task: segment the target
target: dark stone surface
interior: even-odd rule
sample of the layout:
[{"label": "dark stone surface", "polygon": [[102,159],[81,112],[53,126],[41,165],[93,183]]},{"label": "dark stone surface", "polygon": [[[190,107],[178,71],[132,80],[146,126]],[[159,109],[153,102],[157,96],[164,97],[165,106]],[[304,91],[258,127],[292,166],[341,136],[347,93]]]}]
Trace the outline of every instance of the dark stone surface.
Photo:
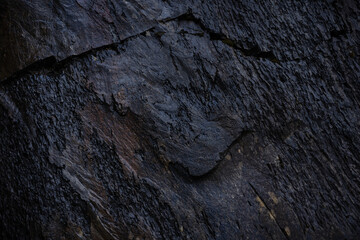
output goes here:
[{"label": "dark stone surface", "polygon": [[0,6],[1,20],[0,57],[0,138],[0,239],[355,239],[360,232],[360,174],[360,107],[359,103],[360,83],[359,49],[360,37],[359,2],[354,0],[332,1],[158,1],[154,0],[120,1],[107,0],[47,1],[3,0]]}]

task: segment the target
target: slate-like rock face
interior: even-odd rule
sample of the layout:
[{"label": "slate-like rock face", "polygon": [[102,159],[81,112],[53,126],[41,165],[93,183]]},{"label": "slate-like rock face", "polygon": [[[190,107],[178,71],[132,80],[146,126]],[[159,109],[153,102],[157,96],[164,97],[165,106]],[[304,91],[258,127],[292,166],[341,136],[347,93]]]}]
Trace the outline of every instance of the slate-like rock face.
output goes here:
[{"label": "slate-like rock face", "polygon": [[0,7],[0,164],[0,239],[355,239],[360,232],[360,157],[360,73],[359,58],[360,35],[359,2],[354,0],[324,1],[170,1],[150,0],[120,1],[108,0],[46,1],[4,0]]}]

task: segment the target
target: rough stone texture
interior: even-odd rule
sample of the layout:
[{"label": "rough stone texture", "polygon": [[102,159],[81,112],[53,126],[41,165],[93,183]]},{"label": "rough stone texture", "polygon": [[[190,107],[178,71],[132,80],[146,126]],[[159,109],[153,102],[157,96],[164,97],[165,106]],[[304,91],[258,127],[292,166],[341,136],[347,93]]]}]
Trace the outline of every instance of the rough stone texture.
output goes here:
[{"label": "rough stone texture", "polygon": [[321,1],[237,1],[233,0],[201,1],[165,1],[147,0],[125,1],[103,0],[66,0],[48,1],[3,0],[0,6],[1,19],[0,26],[0,125],[0,239],[298,239],[355,239],[360,232],[360,168],[359,164],[360,148],[360,65],[360,6],[357,0]]}]

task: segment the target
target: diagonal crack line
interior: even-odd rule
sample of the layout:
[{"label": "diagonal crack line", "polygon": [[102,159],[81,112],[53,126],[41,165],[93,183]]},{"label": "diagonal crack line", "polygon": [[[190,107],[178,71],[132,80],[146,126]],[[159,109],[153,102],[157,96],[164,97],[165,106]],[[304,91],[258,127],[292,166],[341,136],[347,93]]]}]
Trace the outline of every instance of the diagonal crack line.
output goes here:
[{"label": "diagonal crack line", "polygon": [[24,68],[17,71],[7,78],[0,80],[0,85],[5,84],[15,79],[15,78],[19,78],[27,74],[31,71],[40,71],[45,69],[49,69],[63,66],[68,63],[75,59],[82,58],[90,54],[92,54],[108,49],[112,49],[118,51],[117,47],[121,44],[123,44],[140,36],[144,36],[146,32],[151,30],[155,28],[155,25],[140,32],[127,37],[119,41],[93,48],[81,53],[74,55],[69,56],[59,61],[56,60],[55,56],[50,56],[46,58],[42,59],[36,61]]},{"label": "diagonal crack line", "polygon": [[[303,61],[312,56],[304,56],[306,57],[287,59],[279,60],[272,51],[265,51],[261,50],[260,46],[256,44],[250,48],[245,48],[242,43],[238,40],[227,37],[226,35],[220,32],[216,32],[208,27],[205,26],[201,19],[197,18],[193,13],[191,7],[186,12],[174,17],[170,17],[162,20],[159,20],[158,23],[165,23],[177,20],[182,21],[191,21],[198,25],[200,28],[210,36],[210,40],[215,41],[220,41],[226,45],[240,52],[242,56],[247,57],[253,57],[257,59],[266,59],[276,64],[282,63]],[[191,35],[202,36],[202,34],[193,34]]]},{"label": "diagonal crack line", "polygon": [[209,34],[210,40],[217,41],[221,41],[230,47],[240,51],[243,56],[249,57],[262,58],[267,59],[275,63],[279,63],[280,62],[275,56],[272,51],[265,51],[261,50],[259,46],[256,45],[249,49],[245,48],[238,40],[229,38],[224,34],[220,32],[216,32],[211,29],[204,24],[201,19],[197,18],[193,13],[192,9],[189,7],[188,11],[175,17],[166,19],[158,22],[164,23],[176,20],[183,21],[191,21],[199,25],[201,29]]},{"label": "diagonal crack line", "polygon": [[267,205],[263,198],[260,195],[257,191],[255,187],[249,182],[248,183],[254,192],[259,198],[262,202],[268,211],[270,215],[271,215],[275,222],[278,227],[283,235],[284,235],[286,239],[290,239],[289,238],[286,233],[285,231],[280,225],[276,219],[275,216],[272,215],[271,210]]},{"label": "diagonal crack line", "polygon": [[[109,49],[113,49],[117,51],[118,45],[126,42],[140,36],[141,35],[145,35],[146,32],[154,29],[161,24],[177,20],[180,21],[191,21],[199,25],[201,29],[209,35],[211,41],[220,41],[226,45],[234,49],[239,51],[244,57],[250,57],[267,59],[275,63],[281,63],[275,56],[272,51],[265,51],[261,50],[259,46],[256,45],[249,49],[245,48],[238,40],[229,38],[225,34],[216,32],[209,28],[205,26],[201,19],[196,17],[193,13],[190,7],[186,12],[178,15],[174,17],[170,17],[162,20],[157,21],[158,25],[155,24],[139,33],[134,34],[118,41],[105,45],[90,49],[84,52],[74,55],[69,56],[59,61],[57,61],[55,56],[50,56],[46,58],[38,60],[32,63],[26,67],[17,71],[10,76],[4,79],[0,79],[0,85],[6,82],[8,82],[16,78],[21,77],[27,74],[31,71],[40,71],[40,70],[53,68],[58,66],[62,66],[67,63],[74,59],[79,58],[104,50]],[[293,61],[299,61],[304,59],[293,59]],[[280,61],[283,62],[288,62],[286,61]]]}]

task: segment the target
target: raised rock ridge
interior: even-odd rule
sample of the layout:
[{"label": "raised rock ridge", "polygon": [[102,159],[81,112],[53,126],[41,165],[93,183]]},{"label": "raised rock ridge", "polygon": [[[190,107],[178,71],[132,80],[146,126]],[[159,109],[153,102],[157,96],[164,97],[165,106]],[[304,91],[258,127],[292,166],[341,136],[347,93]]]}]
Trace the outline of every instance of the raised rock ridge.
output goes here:
[{"label": "raised rock ridge", "polygon": [[163,1],[157,0],[116,1],[110,0],[44,1],[4,0],[0,7],[0,162],[0,239],[355,239],[360,232],[359,176],[360,136],[360,88],[359,43],[360,37],[359,2],[354,0],[332,1]]}]

